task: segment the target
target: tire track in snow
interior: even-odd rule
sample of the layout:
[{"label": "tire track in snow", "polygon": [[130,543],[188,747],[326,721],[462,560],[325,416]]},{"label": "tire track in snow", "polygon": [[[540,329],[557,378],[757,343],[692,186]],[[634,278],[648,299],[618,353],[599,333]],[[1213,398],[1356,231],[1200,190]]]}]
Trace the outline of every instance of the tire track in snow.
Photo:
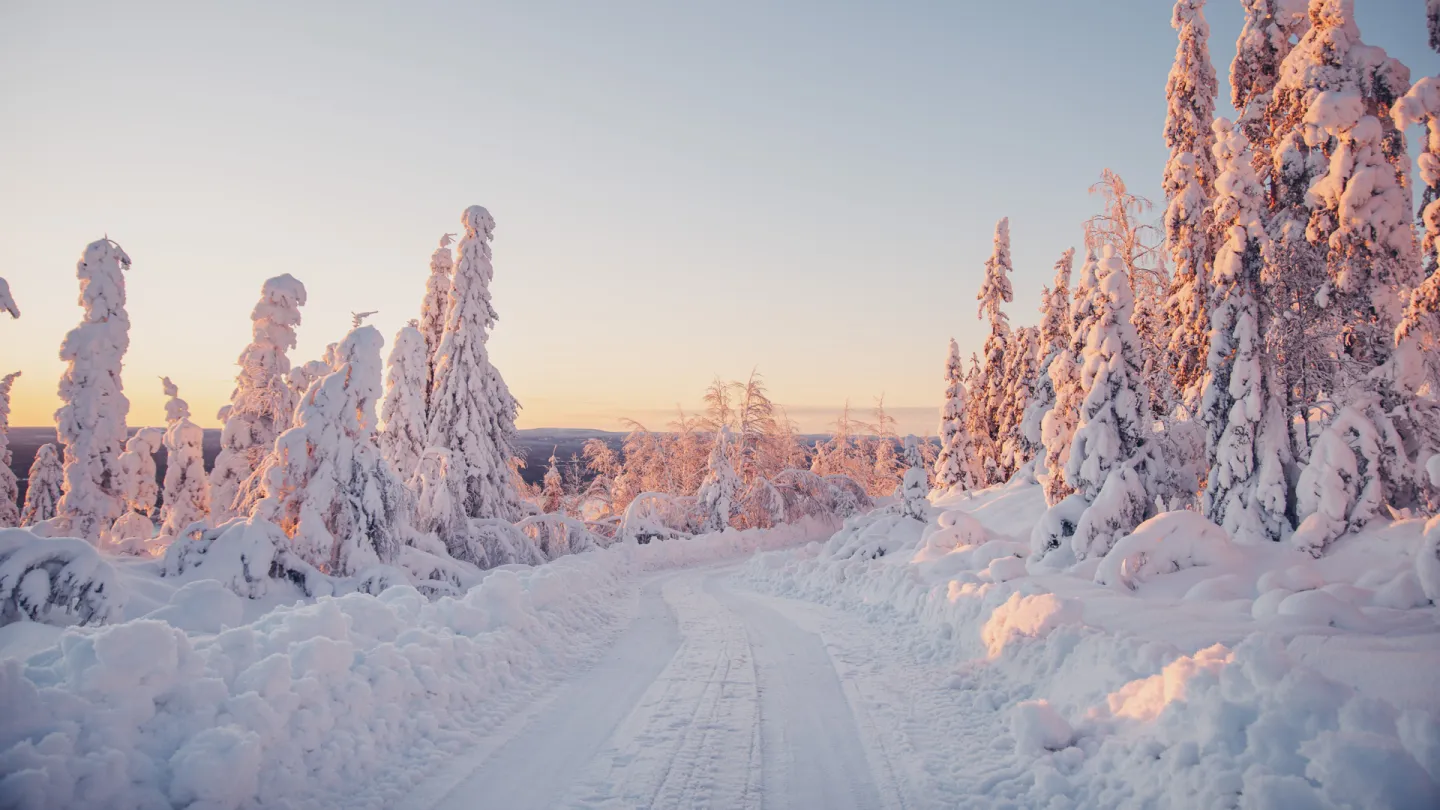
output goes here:
[{"label": "tire track in snow", "polygon": [[[714,575],[706,580],[706,590],[743,621],[753,650],[759,686],[760,737],[764,756],[764,807],[769,808],[826,808],[830,810],[866,810],[888,806],[903,806],[898,800],[883,801],[862,743],[856,717],[836,669],[820,637],[801,628],[775,610],[730,589],[726,580]],[[894,777],[882,781],[889,787]]]},{"label": "tire track in snow", "polygon": [[552,808],[562,792],[602,747],[654,679],[669,664],[681,642],[676,616],[660,592],[669,575],[647,581],[639,591],[636,616],[596,666],[566,684],[546,701],[496,730],[497,741],[452,766],[449,777],[437,776],[410,797],[405,807],[457,810],[488,807],[516,810]]}]

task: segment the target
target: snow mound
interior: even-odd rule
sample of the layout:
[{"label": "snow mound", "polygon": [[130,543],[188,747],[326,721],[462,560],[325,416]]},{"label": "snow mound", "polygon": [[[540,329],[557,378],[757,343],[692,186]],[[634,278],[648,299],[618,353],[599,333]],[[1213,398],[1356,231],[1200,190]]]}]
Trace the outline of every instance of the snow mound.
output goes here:
[{"label": "snow mound", "polygon": [[113,569],[88,542],[75,538],[43,538],[25,529],[0,529],[0,625],[27,620],[62,626],[104,624],[120,618],[125,598],[118,587]]},{"label": "snow mound", "polygon": [[1094,581],[1098,584],[1136,589],[1143,579],[1196,566],[1230,564],[1240,558],[1241,554],[1225,531],[1196,512],[1177,511],[1163,513],[1145,521],[1132,533],[1118,541],[1104,557],[1095,573]]},{"label": "snow mound", "polygon": [[1042,639],[1059,626],[1082,623],[1083,607],[1079,600],[1063,598],[1050,593],[1025,596],[1013,592],[1007,601],[994,610],[982,630],[981,635],[991,658],[998,657],[1008,645],[1019,639]]},{"label": "snow mound", "polygon": [[1017,753],[1035,755],[1050,751],[1058,751],[1070,746],[1074,738],[1074,729],[1045,699],[1019,702],[1011,711],[1011,728]]}]

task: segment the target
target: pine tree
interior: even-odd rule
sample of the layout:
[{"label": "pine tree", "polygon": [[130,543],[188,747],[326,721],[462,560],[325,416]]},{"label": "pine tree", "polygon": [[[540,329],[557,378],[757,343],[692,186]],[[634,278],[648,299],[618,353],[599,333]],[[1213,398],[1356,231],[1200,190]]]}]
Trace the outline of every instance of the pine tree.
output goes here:
[{"label": "pine tree", "polygon": [[57,506],[58,528],[65,533],[96,543],[124,511],[119,461],[127,437],[126,418],[130,406],[121,381],[122,359],[129,345],[129,321],[125,306],[125,284],[123,272],[130,267],[130,259],[120,246],[106,238],[89,244],[76,268],[80,283],[80,302],[84,310],[80,325],[68,333],[61,346],[61,358],[68,364],[58,387],[62,405],[56,412],[57,434],[64,447],[64,492]]},{"label": "pine tree", "polygon": [[162,380],[163,391],[168,398],[165,408],[167,425],[163,441],[167,454],[167,466],[164,481],[160,535],[173,538],[178,536],[193,523],[206,521],[210,511],[210,485],[204,469],[203,448],[203,430],[190,419],[190,411],[186,402],[178,397],[178,387],[167,377]]},{"label": "pine tree", "polygon": [[966,421],[968,402],[963,370],[956,341],[952,338],[949,343],[949,352],[946,365],[946,400],[942,407],[940,429],[941,449],[934,466],[936,487],[955,488],[961,491],[973,490],[983,486],[975,452]]},{"label": "pine tree", "polygon": [[22,372],[13,372],[0,379],[0,528],[22,525],[18,503],[18,482],[11,467],[12,457],[8,437],[11,392],[14,381]]},{"label": "pine tree", "polygon": [[54,518],[63,488],[63,470],[60,453],[55,443],[47,443],[39,448],[27,475],[27,487],[25,500],[18,525],[29,526]]},{"label": "pine tree", "polygon": [[562,477],[557,467],[557,462],[552,448],[552,454],[549,458],[546,472],[543,479],[542,502],[541,507],[543,513],[550,514],[558,514],[562,513],[565,492]]},{"label": "pine tree", "polygon": [[1090,293],[1096,317],[1086,337],[1080,383],[1085,393],[1065,470],[1067,482],[1090,504],[1080,519],[1070,543],[1077,559],[1104,555],[1113,543],[1143,521],[1149,508],[1145,486],[1137,466],[1145,456],[1151,433],[1139,355],[1139,338],[1131,322],[1133,300],[1124,264],[1110,245],[1105,245],[1097,272],[1097,285]]},{"label": "pine tree", "polygon": [[927,495],[930,489],[928,479],[918,441],[914,435],[905,437],[903,458],[906,468],[900,487],[901,509],[903,515],[924,522],[929,522]]},{"label": "pine tree", "polygon": [[1003,218],[996,224],[992,254],[987,260],[981,287],[977,297],[979,304],[979,318],[989,321],[990,331],[982,348],[984,363],[978,372],[976,382],[969,387],[971,400],[967,425],[979,451],[987,485],[1004,482],[1011,471],[1005,468],[1001,458],[1005,426],[1000,421],[1003,408],[1009,401],[1007,383],[1003,376],[1010,339],[1008,317],[1000,305],[1013,301],[1013,293],[1009,277],[1011,266],[1008,218]]},{"label": "pine tree", "polygon": [[1209,208],[1217,172],[1211,153],[1214,141],[1210,126],[1213,120],[1217,82],[1208,47],[1209,28],[1203,13],[1204,0],[1176,0],[1171,26],[1179,32],[1179,43],[1166,88],[1168,107],[1164,137],[1171,154],[1164,173],[1166,247],[1175,267],[1166,304],[1166,321],[1169,332],[1166,360],[1174,390],[1182,395],[1197,388],[1204,369],[1209,316],[1206,273],[1213,252],[1208,244]]},{"label": "pine tree", "polygon": [[710,454],[706,476],[696,494],[696,501],[702,515],[700,530],[704,532],[718,532],[728,527],[738,505],[742,484],[730,461],[729,450],[731,439],[730,429],[726,425],[717,434]]},{"label": "pine tree", "polygon": [[286,352],[296,345],[295,329],[301,322],[300,308],[306,303],[306,290],[302,283],[287,273],[264,281],[260,299],[252,311],[252,340],[236,360],[240,368],[230,402],[221,412],[222,430],[220,451],[210,475],[213,521],[216,526],[238,515],[247,514],[260,495],[260,479],[255,474],[261,463],[272,450],[276,438],[290,426],[296,399],[288,378],[292,368]]},{"label": "pine tree", "polygon": [[402,480],[408,481],[413,475],[426,445],[426,413],[424,401],[428,365],[424,336],[413,324],[400,328],[387,361],[386,391],[381,413],[383,425],[380,435],[380,446],[384,457],[393,467]]},{"label": "pine tree", "polygon": [[1069,285],[1073,266],[1074,248],[1066,250],[1055,266],[1055,275],[1052,286],[1043,288],[1038,344],[1035,356],[1038,360],[1036,379],[1022,417],[1021,429],[1028,444],[1034,449],[1036,461],[1035,477],[1043,485],[1059,472],[1052,469],[1053,458],[1045,436],[1045,420],[1056,404],[1057,392],[1050,368],[1058,356],[1067,349],[1072,339],[1072,323],[1069,315],[1070,301]]},{"label": "pine tree", "polygon": [[447,309],[447,318],[438,353],[429,417],[428,445],[449,450],[453,458],[449,474],[464,476],[464,510],[471,517],[518,520],[523,512],[511,468],[516,434],[514,425],[519,406],[490,360],[486,349],[487,331],[497,322],[488,287],[493,274],[490,245],[495,223],[486,208],[471,205],[461,217],[467,233],[459,244],[459,257]]},{"label": "pine tree", "polygon": [[1280,539],[1286,529],[1287,487],[1284,472],[1283,404],[1275,400],[1262,338],[1260,288],[1268,238],[1262,223],[1265,191],[1254,171],[1247,138],[1226,119],[1216,120],[1214,155],[1221,171],[1213,212],[1218,234],[1223,238],[1214,265],[1212,282],[1215,292],[1211,335],[1201,413],[1207,429],[1207,455],[1210,471],[1202,502],[1203,514],[1243,543]]},{"label": "pine tree", "polygon": [[1042,441],[1047,457],[1047,474],[1041,481],[1045,490],[1047,504],[1053,507],[1076,490],[1074,485],[1068,482],[1065,471],[1085,392],[1081,384],[1081,364],[1088,335],[1097,318],[1098,310],[1094,296],[1098,287],[1098,260],[1093,249],[1088,249],[1069,301],[1069,345],[1059,352],[1047,367],[1047,372],[1055,391],[1056,402],[1042,421]]},{"label": "pine tree", "polygon": [[430,275],[427,279],[425,296],[422,305],[418,328],[423,336],[425,345],[426,369],[423,395],[427,408],[434,381],[435,370],[438,363],[438,353],[446,322],[451,291],[454,262],[451,247],[454,234],[446,234],[441,237],[439,245],[432,255],[430,265]]},{"label": "pine tree", "polygon": [[381,455],[376,432],[376,406],[381,392],[381,351],[383,339],[374,327],[356,326],[337,347],[335,371],[315,382],[295,409],[295,425],[276,439],[272,453],[263,466],[264,499],[255,505],[254,516],[276,524],[291,538],[295,552],[309,563],[332,575],[349,576],[373,564],[392,564],[412,533],[410,503],[402,482]]}]

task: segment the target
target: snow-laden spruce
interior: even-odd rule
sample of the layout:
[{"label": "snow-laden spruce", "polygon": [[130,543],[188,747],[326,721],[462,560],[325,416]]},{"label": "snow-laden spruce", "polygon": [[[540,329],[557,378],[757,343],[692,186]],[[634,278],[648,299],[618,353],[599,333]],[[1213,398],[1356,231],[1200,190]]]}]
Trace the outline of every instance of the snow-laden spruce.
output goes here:
[{"label": "snow-laden spruce", "polygon": [[1307,0],[1242,0],[1244,19],[1236,44],[1236,54],[1230,66],[1231,104],[1238,113],[1236,124],[1246,135],[1254,151],[1252,159],[1257,175],[1264,182],[1273,176],[1275,168],[1270,157],[1276,138],[1266,114],[1282,63],[1292,48],[1292,39],[1298,39],[1309,27]]},{"label": "snow-laden spruce", "polygon": [[39,448],[27,474],[27,486],[25,499],[19,522],[20,526],[31,526],[54,518],[58,504],[63,494],[63,470],[60,451],[55,443],[46,443]]},{"label": "snow-laden spruce", "polygon": [[1055,265],[1055,275],[1052,285],[1042,288],[1041,323],[1038,329],[1038,345],[1034,356],[1038,359],[1036,378],[1023,414],[1021,429],[1028,444],[1035,452],[1035,473],[1037,481],[1043,484],[1060,473],[1053,469],[1054,459],[1050,454],[1050,444],[1046,442],[1045,422],[1056,405],[1057,392],[1050,368],[1060,354],[1067,350],[1072,340],[1072,322],[1069,315],[1070,301],[1070,278],[1073,268],[1074,248],[1065,251]]},{"label": "snow-laden spruce", "polygon": [[120,553],[135,554],[146,554],[155,529],[152,518],[159,493],[155,457],[162,445],[163,432],[160,428],[146,427],[137,430],[128,440],[119,460],[121,492],[124,500],[125,512],[102,536],[104,543],[111,549]]},{"label": "snow-laden spruce", "polygon": [[546,514],[557,514],[563,511],[564,489],[562,477],[557,467],[557,461],[552,448],[552,453],[548,460],[541,493],[541,511]]},{"label": "snow-laden spruce", "polygon": [[[1081,383],[1080,365],[1085,343],[1096,312],[1092,296],[1097,284],[1098,259],[1093,249],[1087,249],[1086,256],[1069,296],[1068,313],[1069,345],[1062,348],[1046,368],[1047,377],[1055,393],[1055,404],[1042,420],[1042,444],[1047,458],[1045,476],[1041,482],[1044,486],[1047,504],[1053,508],[1076,489],[1066,478],[1065,470],[1085,393]],[[1057,289],[1062,275],[1057,267]],[[1069,280],[1068,268],[1063,277]]]},{"label": "snow-laden spruce", "polygon": [[1001,460],[1002,446],[1011,425],[1001,423],[1001,414],[1010,398],[1008,383],[1004,376],[1010,339],[1008,316],[1001,305],[1013,301],[1013,291],[1009,276],[1012,267],[1008,218],[1003,218],[996,223],[991,256],[987,259],[980,289],[977,295],[979,317],[989,323],[990,331],[982,348],[984,361],[968,391],[967,424],[978,455],[986,485],[1000,483],[1008,477],[1009,470],[1004,469]]},{"label": "snow-laden spruce", "polygon": [[306,303],[306,289],[302,283],[287,273],[267,280],[263,283],[260,299],[252,311],[252,341],[244,348],[237,361],[240,368],[229,404],[222,408],[219,417],[222,423],[221,448],[210,475],[213,520],[218,525],[238,515],[247,514],[260,496],[260,482],[255,475],[262,461],[271,452],[276,438],[290,426],[296,398],[287,378],[292,366],[286,353],[296,345],[295,329],[301,322],[300,308]]},{"label": "snow-laden spruce", "polygon": [[479,205],[467,208],[461,217],[466,232],[458,247],[459,260],[455,270],[435,370],[435,382],[430,404],[427,446],[449,450],[451,457],[448,474],[462,477],[463,508],[469,517],[517,520],[524,515],[512,466],[516,436],[515,420],[519,406],[489,357],[485,342],[497,318],[490,299],[489,284],[493,276],[490,244],[496,224],[488,211]]},{"label": "snow-laden spruce", "polygon": [[418,326],[425,343],[426,374],[423,395],[427,408],[433,387],[439,349],[446,323],[453,279],[454,261],[451,246],[454,235],[446,233],[440,238],[439,245],[432,255]]},{"label": "snow-laden spruce", "polygon": [[1166,247],[1175,269],[1165,306],[1168,341],[1166,363],[1174,390],[1191,399],[1204,371],[1207,334],[1209,328],[1207,268],[1214,251],[1206,239],[1211,227],[1209,210],[1217,171],[1212,154],[1212,132],[1217,82],[1208,47],[1209,27],[1203,12],[1204,0],[1178,0],[1174,6],[1171,25],[1178,33],[1179,40],[1166,88],[1168,106],[1164,134],[1169,153],[1162,184],[1166,203],[1164,218]]},{"label": "snow-laden spruce", "polygon": [[9,447],[8,433],[11,395],[14,380],[20,376],[20,372],[13,372],[0,379],[0,528],[22,525],[18,502],[18,482],[11,468],[12,453]]},{"label": "snow-laden spruce", "polygon": [[335,371],[315,382],[295,409],[295,425],[276,438],[273,450],[262,469],[265,498],[256,505],[253,515],[277,524],[289,538],[293,548],[304,561],[331,575],[349,576],[372,565],[394,563],[411,530],[409,498],[401,481],[381,455],[376,436],[376,407],[381,391],[381,335],[374,327],[356,326],[337,347]]},{"label": "snow-laden spruce", "polygon": [[956,488],[963,491],[977,489],[983,485],[978,459],[967,425],[967,391],[964,381],[964,374],[956,341],[952,338],[949,343],[949,351],[947,356],[945,401],[941,411],[940,434],[941,448],[935,462],[935,485],[940,488]]},{"label": "snow-laden spruce", "polygon": [[906,516],[922,522],[929,522],[929,504],[927,498],[930,488],[928,477],[918,439],[912,435],[905,437],[903,459],[906,469],[900,485],[898,494],[901,501],[901,512]]},{"label": "snow-laden spruce", "polygon": [[706,475],[696,494],[696,502],[701,514],[700,532],[717,532],[729,527],[737,506],[742,483],[729,458],[731,436],[729,426],[724,426],[717,434],[710,452]]},{"label": "snow-laden spruce", "polygon": [[1149,505],[1141,471],[1137,468],[1150,442],[1151,430],[1146,411],[1148,399],[1142,380],[1139,339],[1131,322],[1133,301],[1125,265],[1109,244],[1103,250],[1097,269],[1097,286],[1089,290],[1096,316],[1088,331],[1082,359],[1080,384],[1085,393],[1065,470],[1066,480],[1088,504],[1069,543],[1077,559],[1104,555],[1111,545],[1145,519]]},{"label": "snow-laden spruce", "polygon": [[58,439],[64,444],[64,492],[57,506],[56,534],[78,537],[96,544],[124,510],[119,459],[127,438],[126,418],[130,407],[121,383],[122,360],[129,346],[129,320],[126,308],[124,271],[130,269],[130,258],[114,241],[104,239],[89,243],[77,265],[83,313],[81,323],[66,335],[59,354],[67,366],[60,380],[59,394],[62,404],[55,414]]},{"label": "snow-laden spruce", "polygon": [[381,452],[403,481],[407,480],[415,473],[420,457],[426,446],[426,430],[425,388],[429,369],[424,336],[412,323],[398,330],[388,360],[384,403],[381,412],[382,425],[380,439]]},{"label": "snow-laden spruce", "polygon": [[210,512],[210,485],[204,469],[203,452],[203,430],[191,420],[188,403],[178,397],[178,387],[167,377],[162,380],[163,392],[169,398],[165,404],[167,425],[163,440],[167,455],[162,502],[160,536],[173,538],[179,536],[193,524],[206,522]]},{"label": "snow-laden spruce", "polygon": [[1279,541],[1286,529],[1287,484],[1284,473],[1287,447],[1282,405],[1276,397],[1265,357],[1259,300],[1268,239],[1261,220],[1265,192],[1253,170],[1249,145],[1244,133],[1222,118],[1214,122],[1214,155],[1220,169],[1213,214],[1220,245],[1213,267],[1214,306],[1201,414],[1207,429],[1208,482],[1203,494],[1202,513],[1240,542]]}]

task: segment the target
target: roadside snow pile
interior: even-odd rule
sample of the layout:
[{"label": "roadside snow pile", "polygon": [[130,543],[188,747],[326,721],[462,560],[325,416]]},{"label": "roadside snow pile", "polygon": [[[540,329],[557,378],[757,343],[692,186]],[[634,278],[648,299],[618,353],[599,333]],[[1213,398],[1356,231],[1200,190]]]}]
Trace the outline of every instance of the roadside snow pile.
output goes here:
[{"label": "roadside snow pile", "polygon": [[1340,539],[1321,560],[1281,543],[1243,546],[1193,512],[1159,514],[1120,540],[1107,555],[1056,568],[1055,555],[1032,555],[1027,539],[1044,509],[1039,486],[1008,486],[937,499],[936,520],[918,531],[878,513],[851,519],[830,542],[758,556],[745,570],[753,585],[775,594],[819,601],[908,629],[917,657],[951,664],[956,698],[1008,715],[1011,739],[995,741],[1017,764],[996,769],[993,797],[1024,807],[1430,808],[1440,806],[1440,696],[1433,679],[1440,666],[1440,613],[1420,586],[1440,532],[1415,519],[1380,525]]},{"label": "roadside snow pile", "polygon": [[[646,546],[622,545],[533,567],[502,567],[459,596],[431,600],[406,583],[382,589],[377,596],[351,593],[278,607],[246,623],[241,620],[248,601],[231,592],[238,583],[275,582],[252,568],[273,565],[268,538],[247,541],[243,520],[212,540],[203,556],[166,561],[223,573],[224,579],[197,578],[174,591],[168,603],[141,617],[102,627],[69,628],[29,658],[0,660],[0,702],[7,710],[0,732],[0,795],[5,806],[26,808],[301,807],[312,797],[332,798],[369,782],[377,771],[454,745],[459,728],[498,723],[552,677],[594,656],[631,607],[629,578],[642,571],[699,563],[792,544],[829,533],[835,527],[814,523],[761,531],[727,531]],[[50,539],[57,551],[72,544]]]}]

